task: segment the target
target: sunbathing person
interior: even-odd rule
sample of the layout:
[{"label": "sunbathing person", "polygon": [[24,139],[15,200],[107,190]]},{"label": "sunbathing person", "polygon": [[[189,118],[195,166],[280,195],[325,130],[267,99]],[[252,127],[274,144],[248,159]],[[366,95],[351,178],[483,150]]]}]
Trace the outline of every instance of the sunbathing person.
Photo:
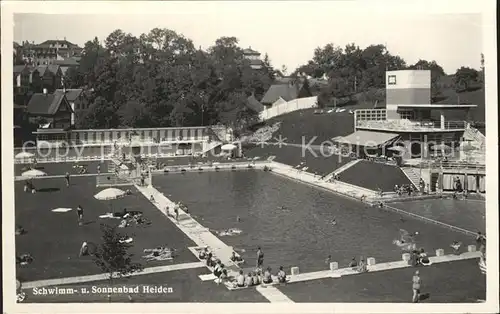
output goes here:
[{"label": "sunbathing person", "polygon": [[253,278],[251,272],[249,272],[246,277],[245,280],[245,286],[249,287],[253,286]]},{"label": "sunbathing person", "polygon": [[256,272],[252,272],[252,281],[253,285],[259,285],[261,283],[260,280],[260,279],[257,273]]},{"label": "sunbathing person", "polygon": [[428,257],[423,248],[421,248],[418,257],[418,264],[425,266],[427,266],[431,264],[431,263]]},{"label": "sunbathing person", "polygon": [[218,285],[219,284],[224,280],[228,278],[227,270],[226,269],[222,269],[222,271],[220,275],[217,279],[216,281]]},{"label": "sunbathing person", "polygon": [[230,260],[238,264],[241,263],[242,263],[245,261],[239,256],[235,254],[237,253],[233,251]]},{"label": "sunbathing person", "polygon": [[214,268],[214,271],[213,272],[216,277],[219,277],[222,273],[222,269],[223,271],[224,266],[221,262],[220,260],[217,260],[216,264]]},{"label": "sunbathing person", "polygon": [[198,257],[201,259],[205,259],[207,258],[209,253],[208,248],[209,247],[205,247],[204,249],[200,251]]},{"label": "sunbathing person", "polygon": [[143,256],[143,258],[149,261],[158,261],[171,260],[175,257],[174,255],[175,251],[174,249],[159,247],[155,249],[145,249],[144,251],[147,255]]},{"label": "sunbathing person", "polygon": [[454,254],[459,254],[459,251],[461,246],[461,242],[456,241],[452,241],[454,242],[449,246],[454,249]]},{"label": "sunbathing person", "polygon": [[21,235],[25,233],[25,229],[21,226],[20,225],[16,225],[15,230],[15,235]]},{"label": "sunbathing person", "polygon": [[236,286],[241,288],[245,287],[245,277],[243,273],[243,270],[240,270],[238,275],[236,279]]},{"label": "sunbathing person", "polygon": [[33,258],[28,252],[27,254],[23,254],[17,257],[16,258],[16,264],[25,265],[27,265],[33,262]]},{"label": "sunbathing person", "polygon": [[357,268],[357,271],[361,273],[363,272],[367,272],[368,271],[367,266],[362,258],[361,257],[359,264]]},{"label": "sunbathing person", "polygon": [[357,267],[358,265],[356,258],[353,257],[349,265],[349,267]]},{"label": "sunbathing person", "polygon": [[268,266],[264,272],[263,278],[262,282],[266,284],[269,284],[273,282],[271,272],[271,268],[269,267]]},{"label": "sunbathing person", "polygon": [[281,283],[286,283],[286,274],[283,269],[283,266],[281,266],[280,265],[279,270],[277,274],[278,282]]},{"label": "sunbathing person", "polygon": [[79,256],[91,256],[95,255],[97,251],[97,247],[94,243],[85,241],[84,243],[83,241],[80,251]]}]

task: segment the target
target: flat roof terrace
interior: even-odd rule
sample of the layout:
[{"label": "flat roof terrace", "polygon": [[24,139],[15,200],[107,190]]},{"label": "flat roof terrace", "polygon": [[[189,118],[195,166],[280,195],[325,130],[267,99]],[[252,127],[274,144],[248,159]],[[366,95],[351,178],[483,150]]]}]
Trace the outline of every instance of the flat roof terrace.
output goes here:
[{"label": "flat roof terrace", "polygon": [[403,119],[393,120],[357,120],[355,125],[356,129],[376,130],[394,132],[417,132],[415,133],[428,132],[434,133],[441,132],[448,132],[465,131],[467,124],[465,121],[444,121],[444,124],[439,121],[419,121]]}]

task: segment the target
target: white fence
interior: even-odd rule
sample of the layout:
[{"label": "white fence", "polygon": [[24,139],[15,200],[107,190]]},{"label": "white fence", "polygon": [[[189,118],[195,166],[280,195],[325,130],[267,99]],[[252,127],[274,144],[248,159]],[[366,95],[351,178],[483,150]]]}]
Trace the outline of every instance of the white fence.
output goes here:
[{"label": "white fence", "polygon": [[304,109],[308,109],[317,107],[317,95],[312,97],[302,98],[295,99],[288,102],[276,105],[268,109],[263,110],[260,114],[260,119],[263,121],[267,120],[280,115],[299,110]]}]

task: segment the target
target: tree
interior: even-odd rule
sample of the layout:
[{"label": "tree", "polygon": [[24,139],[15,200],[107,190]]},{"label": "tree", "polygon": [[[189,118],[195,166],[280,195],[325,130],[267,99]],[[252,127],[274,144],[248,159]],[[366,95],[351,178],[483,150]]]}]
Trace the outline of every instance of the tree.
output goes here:
[{"label": "tree", "polygon": [[455,90],[461,92],[459,91],[463,91],[468,90],[471,85],[476,82],[480,76],[478,71],[474,69],[467,67],[460,67],[456,72],[454,76],[454,82]]},{"label": "tree", "polygon": [[112,227],[101,223],[102,239],[102,243],[98,245],[96,252],[93,256],[94,263],[104,272],[108,274],[109,281],[112,282],[113,278],[126,276],[136,272],[140,272],[143,268],[142,264],[132,262],[131,255],[127,252],[132,245],[122,240],[128,237],[117,232],[117,227]]}]

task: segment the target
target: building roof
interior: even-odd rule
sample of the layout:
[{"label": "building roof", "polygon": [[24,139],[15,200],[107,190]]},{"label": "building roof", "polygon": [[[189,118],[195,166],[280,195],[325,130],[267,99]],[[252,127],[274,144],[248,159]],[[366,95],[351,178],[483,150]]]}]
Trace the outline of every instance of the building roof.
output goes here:
[{"label": "building roof", "polygon": [[57,93],[49,94],[37,93],[33,94],[28,104],[27,109],[28,113],[36,115],[36,114],[45,115],[54,115],[59,109],[61,105],[64,101],[66,99],[64,94],[60,92],[55,92]]},{"label": "building roof", "polygon": [[246,55],[261,55],[261,53],[258,53],[260,52],[254,50],[250,47],[248,48],[243,49],[243,53]]},{"label": "building roof", "polygon": [[83,92],[83,89],[65,89],[67,90],[60,89],[56,89],[56,93],[64,93],[65,90],[66,99],[70,102],[74,102]]},{"label": "building roof", "polygon": [[40,76],[43,76],[45,73],[48,67],[47,65],[40,65],[36,67],[37,72],[38,71]]},{"label": "building roof", "polygon": [[54,60],[53,64],[61,66],[75,66],[79,65],[79,61],[78,61],[73,57],[69,58],[67,58],[63,60]]},{"label": "building roof", "polygon": [[248,97],[246,103],[246,107],[255,112],[260,112],[264,110],[265,108],[262,104],[262,103],[257,100],[254,95],[252,95]]},{"label": "building roof", "polygon": [[336,140],[336,141],[340,143],[356,145],[357,146],[376,147],[386,143],[400,136],[399,134],[395,133],[378,132],[368,131],[359,130],[351,134]]},{"label": "building roof", "polygon": [[13,72],[14,74],[18,74],[22,72],[26,69],[27,69],[27,66],[25,65],[14,65],[13,68]]},{"label": "building roof", "polygon": [[52,64],[48,65],[40,65],[35,68],[39,71],[39,75],[43,77],[47,70],[52,73],[54,74],[58,74],[57,73],[60,68],[60,66],[59,65]]},{"label": "building roof", "polygon": [[43,48],[52,48],[49,46],[53,45],[58,44],[65,44],[69,47],[78,47],[77,45],[70,42],[66,40],[47,40],[37,45],[36,46],[36,47]]},{"label": "building roof", "polygon": [[280,98],[280,97],[286,101],[289,101],[297,98],[300,88],[302,87],[301,84],[297,85],[298,84],[275,84],[270,86],[270,87],[261,100],[261,104],[271,104]]},{"label": "building roof", "polygon": [[419,108],[438,109],[462,109],[473,108],[477,107],[477,105],[469,104],[401,104],[396,106],[399,106],[397,107],[412,108]]}]

